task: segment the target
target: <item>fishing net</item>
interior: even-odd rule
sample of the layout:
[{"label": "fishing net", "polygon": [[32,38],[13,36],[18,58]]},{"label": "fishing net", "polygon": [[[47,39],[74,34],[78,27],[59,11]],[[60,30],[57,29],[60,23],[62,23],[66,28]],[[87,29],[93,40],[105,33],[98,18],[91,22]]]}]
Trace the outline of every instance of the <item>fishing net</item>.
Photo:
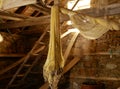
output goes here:
[{"label": "fishing net", "polygon": [[71,22],[72,20],[73,27],[78,28],[80,30],[80,34],[86,38],[89,39],[97,39],[107,32],[107,31],[112,30],[118,30],[120,29],[118,24],[116,22],[106,19],[100,18],[96,18],[81,14],[79,14],[76,12],[74,12],[64,8],[61,8],[61,12],[65,14],[69,15]]}]

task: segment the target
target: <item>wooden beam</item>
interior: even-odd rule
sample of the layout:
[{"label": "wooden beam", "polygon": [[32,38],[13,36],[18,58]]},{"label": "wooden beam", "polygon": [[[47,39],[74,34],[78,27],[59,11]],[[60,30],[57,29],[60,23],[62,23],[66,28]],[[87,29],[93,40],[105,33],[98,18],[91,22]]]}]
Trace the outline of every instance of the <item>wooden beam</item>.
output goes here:
[{"label": "wooden beam", "polygon": [[1,19],[12,20],[18,21],[23,20],[28,18],[32,18],[29,16],[22,15],[16,14],[15,13],[13,14],[14,13],[0,11],[0,17]]},{"label": "wooden beam", "polygon": [[[0,25],[0,29],[14,28],[27,26],[40,25],[49,24],[50,22],[50,15],[46,16],[36,17],[28,19],[27,19],[23,21],[16,21],[5,23],[1,23]],[[65,17],[64,19],[62,15],[61,17],[61,22],[66,21],[64,20],[68,20],[68,16],[63,16]]]},{"label": "wooden beam", "polygon": [[50,9],[48,9],[36,4],[31,4],[33,5],[28,5],[31,7],[38,11],[39,11],[45,14],[50,14]]},{"label": "wooden beam", "polygon": [[22,57],[26,55],[27,54],[0,54],[0,57]]},{"label": "wooden beam", "polygon": [[[62,75],[63,74],[70,70],[75,64],[79,62],[80,58],[76,57],[74,58],[64,67],[63,71]],[[48,89],[49,88],[49,84],[47,82],[38,89]]]},{"label": "wooden beam", "polygon": [[108,15],[113,15],[120,14],[120,3],[116,3],[118,4],[107,5],[109,6],[103,7],[103,8],[99,10],[95,8],[86,9],[82,10],[80,10],[77,11],[80,15],[81,13],[84,14],[95,17],[99,17],[107,15],[110,16]]},{"label": "wooden beam", "polygon": [[76,32],[76,34],[75,32],[71,40],[70,41],[70,42],[64,54],[65,63],[67,59],[72,48],[77,38],[79,33]]},{"label": "wooden beam", "polygon": [[62,0],[60,4],[62,7],[65,7],[66,3],[67,5],[68,0]]},{"label": "wooden beam", "polygon": [[5,23],[0,24],[0,29],[13,28],[21,27],[28,26],[36,25],[41,24],[45,24],[49,23],[50,16],[44,16],[36,18],[27,19],[23,21],[16,21]]},{"label": "wooden beam", "polygon": [[108,80],[116,81],[120,81],[120,78],[118,77],[114,78],[116,77],[100,77],[88,76],[70,76],[70,78],[85,79],[90,79],[97,80],[101,80],[110,81]]},{"label": "wooden beam", "polygon": [[[49,24],[50,22],[50,16],[44,16],[40,17],[27,19],[23,21],[15,22],[17,21],[13,22],[1,23],[0,25],[0,29],[13,28],[22,27],[27,26],[38,25]],[[97,10],[93,8],[89,9],[88,9],[77,11],[79,14],[83,13],[84,14],[96,17],[96,16],[99,17],[97,16],[111,15],[120,14],[120,4],[112,4],[114,5],[110,5],[106,7],[108,9],[106,13],[106,11],[104,7],[102,10],[100,10],[99,14],[96,12]],[[62,15],[61,18],[61,22],[69,20],[69,17],[66,15]]]},{"label": "wooden beam", "polygon": [[23,57],[23,58],[19,60],[11,65],[10,65],[4,69],[0,70],[0,75],[5,73],[11,69],[15,67],[24,61],[25,57]]},{"label": "wooden beam", "polygon": [[12,8],[26,5],[30,4],[34,4],[37,3],[37,0],[2,0],[2,4],[0,8],[2,10],[4,10]]}]

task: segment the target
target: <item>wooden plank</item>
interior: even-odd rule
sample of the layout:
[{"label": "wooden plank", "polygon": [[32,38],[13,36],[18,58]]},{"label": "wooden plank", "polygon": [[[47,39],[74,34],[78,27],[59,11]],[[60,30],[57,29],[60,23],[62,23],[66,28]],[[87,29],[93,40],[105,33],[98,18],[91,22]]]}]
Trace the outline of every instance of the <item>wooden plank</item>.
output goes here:
[{"label": "wooden plank", "polygon": [[2,4],[0,9],[3,10],[9,9],[12,8],[26,5],[30,4],[34,4],[37,3],[37,0],[2,0]]},{"label": "wooden plank", "polygon": [[70,78],[74,78],[85,79],[90,79],[97,80],[101,80],[110,81],[108,80],[116,81],[120,81],[120,80],[119,76],[118,78],[112,77],[100,77],[88,76],[70,76]]},{"label": "wooden plank", "polygon": [[102,9],[99,10],[95,8],[85,9],[76,11],[79,13],[80,15],[81,13],[84,14],[95,17],[99,17],[107,15],[107,16],[112,15],[120,14],[120,3],[116,3],[118,4],[112,4],[102,8]]},{"label": "wooden plank", "polygon": [[[38,25],[49,24],[50,22],[50,15],[47,16],[46,16],[35,18],[25,19],[27,20],[17,22],[15,21],[11,22],[3,23],[0,24],[0,29],[13,28],[22,27],[27,26]],[[79,14],[83,13],[87,15],[94,16],[94,17],[98,16],[111,15],[120,14],[120,4],[115,4],[105,7],[107,8],[108,7],[107,13],[105,10],[105,8],[103,8],[102,11],[101,9],[99,14],[95,11],[97,10],[93,8],[89,9],[88,9],[77,11]],[[67,15],[63,15],[62,17],[61,15],[61,22],[69,20],[69,17]]]},{"label": "wooden plank", "polygon": [[6,72],[15,67],[18,65],[23,62],[26,57],[26,56],[22,58],[16,62],[11,65],[10,65],[7,67],[1,70],[0,71],[0,75],[5,73]]},{"label": "wooden plank", "polygon": [[60,4],[62,7],[65,7],[66,3],[67,5],[68,0],[62,0]]},{"label": "wooden plank", "polygon": [[3,19],[10,20],[14,20],[18,21],[23,20],[29,18],[31,17],[29,16],[28,16],[17,14],[13,13],[15,14],[8,12],[10,13],[6,12],[0,11],[0,18]]},{"label": "wooden plank", "polygon": [[[79,62],[80,58],[76,57],[74,58],[64,67],[63,71],[62,75],[63,74],[70,70],[75,64]],[[48,89],[49,88],[49,84],[47,82],[38,89]]]},{"label": "wooden plank", "polygon": [[64,54],[64,55],[65,63],[67,59],[72,48],[77,38],[79,33],[75,32],[71,40],[70,41],[69,45],[68,45],[66,50]]},{"label": "wooden plank", "polygon": [[31,7],[38,11],[39,11],[45,14],[50,14],[50,9],[48,9],[36,4],[31,4],[33,5],[28,5]]},{"label": "wooden plank", "polygon": [[0,54],[0,57],[22,57],[26,55],[27,54]]},{"label": "wooden plank", "polygon": [[[13,28],[21,27],[28,26],[36,25],[40,24],[45,24],[49,23],[49,20],[50,16],[43,16],[41,17],[35,18],[27,19],[23,21],[17,21],[5,23],[0,24],[0,29]],[[41,23],[41,22],[42,22],[43,23]]]},{"label": "wooden plank", "polygon": [[75,57],[64,67],[63,72],[63,74],[69,71],[74,65],[80,61],[80,57]]},{"label": "wooden plank", "polygon": [[[36,17],[28,19],[27,19],[23,21],[15,21],[11,22],[3,23],[0,24],[0,29],[14,28],[27,26],[40,25],[49,24],[50,22],[50,15],[46,16]],[[62,15],[61,19],[61,23],[62,22],[66,20],[68,20],[68,16],[63,16],[65,17],[64,19]]]}]

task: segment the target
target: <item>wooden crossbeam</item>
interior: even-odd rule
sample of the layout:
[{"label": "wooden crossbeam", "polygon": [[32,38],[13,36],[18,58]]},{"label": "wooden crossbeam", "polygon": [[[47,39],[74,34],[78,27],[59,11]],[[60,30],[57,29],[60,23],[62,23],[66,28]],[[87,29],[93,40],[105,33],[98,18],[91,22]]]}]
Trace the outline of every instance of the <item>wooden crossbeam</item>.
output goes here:
[{"label": "wooden crossbeam", "polygon": [[29,16],[21,15],[17,14],[13,13],[15,14],[11,13],[0,11],[0,17],[1,19],[12,20],[18,21],[23,20],[29,18],[31,17]]},{"label": "wooden crossbeam", "polygon": [[0,57],[22,57],[26,55],[27,54],[0,54]]},{"label": "wooden crossbeam", "polygon": [[33,5],[28,5],[31,7],[38,11],[39,11],[45,14],[50,14],[50,9],[48,9],[36,4],[31,4]]},{"label": "wooden crossbeam", "polygon": [[77,38],[79,33],[76,32],[76,34],[75,32],[71,40],[70,41],[70,42],[64,54],[65,63],[67,59],[74,44]]},{"label": "wooden crossbeam", "polygon": [[[0,23],[0,29],[13,28],[22,27],[27,26],[38,25],[49,24],[50,22],[50,15],[46,16],[44,16],[40,17],[27,19],[23,21],[16,22],[16,21],[4,23]],[[110,5],[106,7],[99,11],[99,13],[97,13],[95,8],[88,9],[82,10],[77,11],[79,14],[84,13],[84,14],[96,17],[96,16],[99,17],[97,16],[111,15],[120,14],[120,4],[112,4],[114,5]],[[61,18],[61,22],[69,20],[69,17],[66,15],[62,15]],[[107,8],[107,13],[105,9],[105,8]]]},{"label": "wooden crossbeam", "polygon": [[107,15],[108,16],[113,15],[120,14],[120,3],[116,3],[118,4],[112,4],[102,8],[102,9],[91,8],[89,9],[78,10],[77,12],[80,14],[80,13],[84,14],[95,17],[99,17]]},{"label": "wooden crossbeam", "polygon": [[1,0],[2,2],[1,6],[0,7],[1,10],[4,10],[12,8],[26,5],[30,4],[34,4],[37,3],[37,0]]},{"label": "wooden crossbeam", "polygon": [[[50,15],[46,16],[44,16],[32,18],[21,21],[16,21],[5,23],[1,23],[0,25],[0,29],[14,28],[27,26],[40,25],[49,24],[50,22]],[[64,20],[68,20],[68,16],[63,16],[65,17],[64,19],[62,15],[61,17],[61,22],[66,21]]]},{"label": "wooden crossbeam", "polygon": [[70,76],[70,78],[74,78],[83,79],[89,79],[98,80],[102,80],[111,81],[109,80],[114,81],[120,81],[120,80],[119,76],[118,78],[114,77],[106,77],[108,76],[104,77],[100,77],[88,76],[82,76],[78,75],[80,76]]}]

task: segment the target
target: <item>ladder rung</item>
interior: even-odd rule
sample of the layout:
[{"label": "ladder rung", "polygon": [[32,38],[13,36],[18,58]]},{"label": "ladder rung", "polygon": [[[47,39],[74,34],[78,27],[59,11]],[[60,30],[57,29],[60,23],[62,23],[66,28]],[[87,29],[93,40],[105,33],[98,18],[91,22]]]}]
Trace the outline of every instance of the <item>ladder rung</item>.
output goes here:
[{"label": "ladder rung", "polygon": [[26,67],[31,67],[33,65],[27,64],[23,65]]},{"label": "ladder rung", "polygon": [[40,54],[34,54],[36,53],[32,54],[34,56],[38,56]]},{"label": "ladder rung", "polygon": [[17,77],[23,77],[24,75],[25,74],[21,74],[17,75]]},{"label": "ladder rung", "polygon": [[16,87],[20,85],[18,84],[13,84],[7,87],[11,88],[9,87]]},{"label": "ladder rung", "polygon": [[45,45],[45,43],[43,42],[39,42],[39,44]]}]

